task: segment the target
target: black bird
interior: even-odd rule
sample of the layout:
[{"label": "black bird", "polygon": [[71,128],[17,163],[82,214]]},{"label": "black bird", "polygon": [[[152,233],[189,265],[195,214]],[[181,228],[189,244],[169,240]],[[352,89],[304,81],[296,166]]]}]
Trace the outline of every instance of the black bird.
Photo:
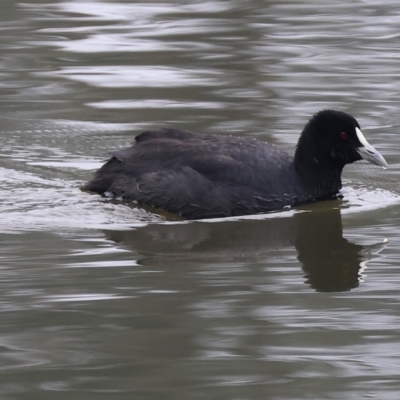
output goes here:
[{"label": "black bird", "polygon": [[198,219],[257,214],[336,197],[342,186],[341,173],[345,165],[363,159],[387,169],[387,163],[380,153],[367,142],[356,119],[342,111],[322,110],[312,117],[301,134],[294,157],[270,144],[253,139],[209,134],[198,135],[190,132],[174,129],[163,129],[143,132],[135,138],[135,142],[131,147],[113,152],[111,157],[95,174],[95,178],[81,189],[137,202],[138,204],[160,208],[188,219]]}]

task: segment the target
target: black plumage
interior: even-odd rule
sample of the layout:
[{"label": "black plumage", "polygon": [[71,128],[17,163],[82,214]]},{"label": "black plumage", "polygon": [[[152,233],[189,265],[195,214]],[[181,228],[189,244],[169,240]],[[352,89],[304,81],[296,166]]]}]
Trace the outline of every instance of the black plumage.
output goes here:
[{"label": "black plumage", "polygon": [[135,142],[131,147],[111,153],[113,157],[95,173],[95,177],[82,189],[103,194],[111,194],[116,197],[135,201],[140,204],[160,208],[188,219],[223,217],[263,213],[301,204],[328,199],[336,196],[341,187],[341,173],[345,165],[363,158],[387,168],[385,160],[365,139],[356,120],[349,115],[339,111],[325,110],[315,115],[305,127],[300,137],[294,157],[270,144],[254,139],[208,134],[201,135],[175,129],[163,129],[144,132],[135,138]]}]

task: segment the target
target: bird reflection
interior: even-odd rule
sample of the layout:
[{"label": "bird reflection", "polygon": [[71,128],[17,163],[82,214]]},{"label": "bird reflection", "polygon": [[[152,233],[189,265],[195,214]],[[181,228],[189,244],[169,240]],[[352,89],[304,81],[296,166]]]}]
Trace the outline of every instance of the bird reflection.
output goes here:
[{"label": "bird reflection", "polygon": [[295,247],[298,259],[304,272],[305,282],[318,292],[333,292],[348,291],[358,286],[361,281],[363,266],[385,247],[385,242],[368,246],[364,246],[349,242],[343,235],[340,209],[324,207],[310,211],[304,210],[289,217],[276,216],[259,220],[229,220],[214,222],[198,222],[167,224],[152,224],[129,231],[106,231],[107,237],[140,254],[171,257],[175,256],[180,259],[195,258],[232,262],[241,258],[244,254],[260,258],[264,255],[267,259],[270,250]]},{"label": "bird reflection", "polygon": [[312,288],[322,292],[333,292],[348,291],[358,286],[362,277],[362,267],[386,246],[386,242],[368,246],[364,246],[352,243],[343,237],[340,210],[334,209],[323,212],[298,214],[297,218],[295,246],[298,252],[298,258],[305,274],[306,281]]}]

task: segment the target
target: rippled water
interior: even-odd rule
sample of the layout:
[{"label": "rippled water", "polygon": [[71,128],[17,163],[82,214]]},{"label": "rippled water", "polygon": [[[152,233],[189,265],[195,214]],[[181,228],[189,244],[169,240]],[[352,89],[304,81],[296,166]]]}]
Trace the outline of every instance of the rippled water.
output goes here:
[{"label": "rippled water", "polygon": [[[66,398],[137,399],[398,399],[400,395],[400,333],[400,318],[398,289],[400,192],[398,186],[399,146],[399,9],[397,1],[339,1],[329,5],[314,1],[207,1],[203,2],[45,1],[12,2],[3,0],[0,15],[0,114],[1,120],[0,191],[0,316],[0,397],[6,399]],[[267,215],[190,223],[84,193],[78,189],[108,157],[108,151],[128,145],[139,131],[157,126],[174,126],[195,131],[258,137],[293,152],[300,131],[310,115],[323,108],[341,108],[357,117],[369,141],[381,151],[391,166],[387,171],[363,162],[345,168],[343,199]]]}]

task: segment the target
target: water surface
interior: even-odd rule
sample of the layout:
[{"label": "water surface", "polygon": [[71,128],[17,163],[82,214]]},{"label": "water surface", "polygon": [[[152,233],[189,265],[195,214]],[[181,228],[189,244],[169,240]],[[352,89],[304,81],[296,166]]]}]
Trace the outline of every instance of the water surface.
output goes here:
[{"label": "water surface", "polygon": [[[187,2],[63,1],[45,0],[22,2],[3,1],[0,16],[0,114],[1,120],[0,191],[0,314],[0,397],[6,399],[133,399],[323,399],[399,399],[400,319],[398,288],[400,196],[398,186],[399,146],[399,11],[396,1],[337,2],[329,6],[316,1],[223,1]],[[260,138],[293,153],[300,130],[312,114],[323,108],[338,108],[356,116],[370,142],[380,150],[391,166],[387,171],[363,162],[345,167],[343,199],[267,215],[222,220],[187,222],[79,191],[111,151],[129,145],[140,130],[162,126]]]}]

